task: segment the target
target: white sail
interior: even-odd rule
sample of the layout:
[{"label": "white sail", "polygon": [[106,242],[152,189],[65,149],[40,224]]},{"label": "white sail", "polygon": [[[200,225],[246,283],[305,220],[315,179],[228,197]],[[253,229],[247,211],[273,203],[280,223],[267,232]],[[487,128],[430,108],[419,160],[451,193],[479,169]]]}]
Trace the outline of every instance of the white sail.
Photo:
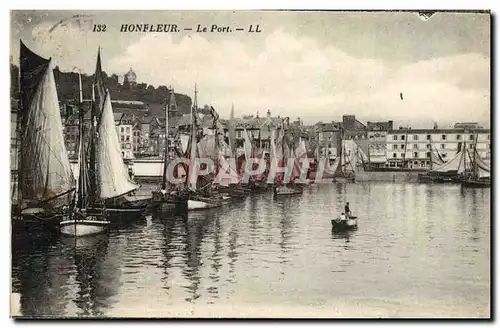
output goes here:
[{"label": "white sail", "polygon": [[432,172],[442,172],[457,171],[458,173],[462,172],[466,169],[465,168],[463,164],[464,159],[463,156],[466,155],[464,149],[463,149],[459,152],[447,162],[429,171]]},{"label": "white sail", "polygon": [[127,193],[140,187],[131,181],[127,170],[124,164],[121,152],[120,144],[117,133],[113,116],[111,101],[109,91],[107,91],[105,97],[104,105],[102,111],[102,115],[99,127],[96,149],[96,161],[99,191],[100,198],[105,199],[116,197]]},{"label": "white sail", "polygon": [[55,197],[74,189],[75,183],[64,142],[62,124],[56,86],[53,73],[53,64],[50,60],[35,90],[25,113],[25,121],[24,133],[21,139],[21,187],[21,198],[36,201],[45,201],[50,199],[53,206],[69,205],[70,197]]},{"label": "white sail", "polygon": [[248,161],[252,158],[252,144],[247,131],[245,127],[243,131],[244,137],[244,146],[245,160]]}]

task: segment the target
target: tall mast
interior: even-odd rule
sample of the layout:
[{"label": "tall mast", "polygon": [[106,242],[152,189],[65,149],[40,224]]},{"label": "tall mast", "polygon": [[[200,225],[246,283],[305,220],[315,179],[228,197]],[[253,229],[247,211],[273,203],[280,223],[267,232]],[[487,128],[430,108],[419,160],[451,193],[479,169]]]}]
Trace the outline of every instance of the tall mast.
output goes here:
[{"label": "tall mast", "polygon": [[171,94],[173,91],[171,87],[170,86],[165,105],[165,139],[164,160],[164,164],[162,182],[161,188],[162,190],[166,190],[167,184],[167,176],[166,178],[167,169],[169,158],[169,116],[170,102]]},{"label": "tall mast", "polygon": [[77,186],[78,190],[77,194],[80,207],[85,207],[86,203],[84,199],[87,193],[86,191],[85,170],[86,170],[84,156],[85,158],[84,135],[84,115],[82,103],[83,104],[81,75],[79,71],[78,75],[79,79],[79,99],[78,103],[79,117],[79,134],[80,138],[79,147],[79,180]]},{"label": "tall mast", "polygon": [[408,141],[408,125],[406,128],[405,142],[404,147],[403,157],[402,168],[405,168],[406,158],[407,147]]},{"label": "tall mast", "polygon": [[429,139],[429,144],[430,154],[429,152],[430,156],[429,155],[430,162],[430,167],[431,171],[433,168],[433,164],[432,155],[433,151],[432,146],[432,135],[428,135],[430,136]]},{"label": "tall mast", "polygon": [[478,135],[476,130],[474,145],[473,163],[473,177],[477,179],[479,175],[476,163],[477,143]]},{"label": "tall mast", "polygon": [[[20,141],[23,134],[23,130],[21,124],[22,120],[21,116],[23,107],[23,96],[21,88],[22,87],[21,80],[21,62],[18,71],[18,96],[19,100],[18,107],[16,111],[16,140],[15,140],[17,155],[17,182],[16,186],[17,192],[17,204],[20,206],[22,202],[21,188],[22,182],[22,171],[21,167],[22,163],[22,154],[21,143]],[[21,61],[21,54],[19,60]]]},{"label": "tall mast", "polygon": [[340,141],[339,145],[340,153],[340,160],[339,165],[343,173],[344,173],[343,166],[343,158],[344,154],[343,147],[343,128],[341,125],[340,130]]}]

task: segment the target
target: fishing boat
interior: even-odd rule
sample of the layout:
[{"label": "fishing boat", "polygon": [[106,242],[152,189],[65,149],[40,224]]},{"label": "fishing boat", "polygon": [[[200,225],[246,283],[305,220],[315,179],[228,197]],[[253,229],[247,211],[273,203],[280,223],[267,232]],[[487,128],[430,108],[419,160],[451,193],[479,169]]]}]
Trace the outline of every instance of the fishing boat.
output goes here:
[{"label": "fishing boat", "polygon": [[305,142],[300,137],[298,147],[293,152],[289,143],[291,138],[285,138],[284,126],[282,126],[275,145],[274,130],[271,136],[271,160],[276,167],[280,161],[282,165],[286,162],[284,161],[293,160],[294,162],[289,183],[284,183],[285,175],[281,174],[276,175],[273,187],[273,193],[275,197],[282,196],[298,195],[303,194],[304,184],[298,183],[302,174],[302,169],[300,161],[306,156]]},{"label": "fishing boat", "polygon": [[75,183],[63,137],[63,129],[55,81],[53,73],[54,65],[53,60],[43,58],[32,52],[21,40],[20,45],[20,105],[16,114],[17,180],[12,202],[13,224],[15,228],[42,224],[42,227],[57,228],[62,216],[69,215],[69,207],[75,187]]},{"label": "fishing boat", "polygon": [[89,188],[88,173],[88,167],[86,159],[86,149],[84,141],[85,132],[84,129],[84,116],[82,106],[82,94],[81,77],[79,73],[80,91],[79,114],[79,151],[78,155],[79,165],[79,175],[73,200],[74,206],[72,206],[69,218],[60,222],[60,234],[67,236],[74,236],[76,237],[97,234],[105,231],[110,223],[107,219],[107,213],[105,207],[98,210],[89,208],[91,204],[89,201],[95,199],[92,194],[93,191]]},{"label": "fishing boat", "polygon": [[[171,211],[178,213],[185,213],[188,209],[188,205],[189,193],[182,189],[180,189],[176,186],[171,185],[167,176],[167,170],[169,163],[170,155],[169,132],[169,114],[172,107],[175,106],[175,95],[174,91],[171,87],[165,103],[165,142],[164,159],[161,184],[158,190],[152,191],[152,205],[154,210]],[[173,169],[178,171],[181,170],[185,172],[185,168],[181,162]]]},{"label": "fishing boat", "polygon": [[[429,139],[430,159],[430,168],[428,172],[418,174],[418,181],[426,183],[456,183],[457,181],[458,172],[460,165],[462,161],[462,152],[460,151],[452,158],[448,162],[444,160],[437,150],[433,144],[431,139]],[[465,142],[464,144],[463,144],[465,149]]]},{"label": "fishing boat", "polygon": [[341,130],[339,143],[340,147],[340,153],[338,157],[338,162],[334,163],[334,167],[336,164],[333,182],[340,183],[348,183],[355,182],[355,174],[359,159],[361,158],[362,161],[364,155],[359,148],[356,143],[352,140],[344,140],[343,135],[344,131],[342,128]]},{"label": "fishing boat", "polygon": [[467,170],[461,177],[461,184],[463,187],[478,188],[487,188],[491,186],[490,168],[480,157],[478,153],[476,148],[477,144],[477,133],[476,135],[473,149],[473,153],[471,156],[469,150],[467,150],[467,155],[464,159],[464,166],[465,164],[465,159],[469,160],[471,164],[471,169],[468,173]]},{"label": "fishing boat", "polygon": [[358,224],[357,221],[357,216],[350,216],[345,220],[341,220],[341,218],[340,217],[331,220],[332,228],[333,229],[339,231],[356,229]]},{"label": "fishing boat", "polygon": [[198,128],[195,112],[198,110],[197,105],[197,94],[198,92],[195,83],[194,103],[191,109],[191,135],[188,147],[190,162],[188,176],[188,183],[189,199],[187,203],[188,211],[202,210],[220,207],[223,204],[221,195],[217,193],[213,185],[213,179],[206,176],[199,176],[197,171],[198,167],[196,160],[199,157],[197,132]]},{"label": "fishing boat", "polygon": [[124,163],[114,119],[110,92],[105,87],[102,71],[100,49],[98,51],[96,68],[92,90],[91,127],[89,170],[89,178],[91,189],[95,191],[95,198],[92,208],[98,211],[105,208],[109,215],[109,219],[115,223],[133,220],[139,218],[149,205],[151,197],[136,198],[133,194],[140,186],[133,182]]}]

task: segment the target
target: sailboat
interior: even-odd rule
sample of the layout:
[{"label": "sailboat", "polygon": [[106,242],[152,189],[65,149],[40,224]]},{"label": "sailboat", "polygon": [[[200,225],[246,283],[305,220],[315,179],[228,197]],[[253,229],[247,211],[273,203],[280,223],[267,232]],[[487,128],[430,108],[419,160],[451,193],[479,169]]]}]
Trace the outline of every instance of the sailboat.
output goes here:
[{"label": "sailboat", "polygon": [[432,153],[434,153],[431,148],[431,158],[430,158],[432,167],[427,173],[421,174],[420,173],[418,177],[420,182],[443,183],[455,183],[459,182],[459,175],[463,174],[467,169],[467,164],[468,162],[466,156],[467,156],[466,143],[464,142],[460,144],[461,148],[455,155],[446,162],[439,165],[439,162],[443,160]]},{"label": "sailboat", "polygon": [[[272,160],[276,166],[280,162],[283,164],[290,159],[294,160],[291,180],[289,183],[284,184],[284,175],[277,175],[273,189],[274,196],[299,195],[303,193],[303,188],[300,184],[296,184],[295,181],[300,175],[300,163],[298,163],[298,158],[302,157],[301,151],[292,152],[288,143],[285,138],[284,129],[282,128],[277,144],[281,147],[274,146],[274,140],[271,141],[272,151]],[[302,147],[302,141],[299,142],[299,147]],[[280,153],[277,152],[280,147]]]},{"label": "sailboat", "polygon": [[23,218],[19,222],[41,222],[55,228],[59,223],[62,216],[68,214],[75,183],[63,137],[63,129],[56,87],[53,72],[53,61],[39,56],[26,47],[21,40],[20,45],[20,78],[21,104],[17,114],[17,133],[16,144],[18,148],[17,161],[17,194],[12,206],[14,218]]},{"label": "sailboat", "polygon": [[445,164],[446,162],[439,153],[433,144],[431,138],[429,138],[429,142],[428,147],[430,151],[430,155],[429,160],[430,164],[430,168],[428,172],[418,174],[418,178],[419,182],[435,182],[439,183],[444,182],[454,182],[453,175],[454,177],[455,173],[445,174],[441,171],[435,169],[437,169]]},{"label": "sailboat", "polygon": [[[208,209],[222,206],[222,197],[219,195],[213,192],[214,187],[212,181],[207,181],[201,177],[198,176],[196,160],[198,157],[198,153],[197,124],[195,112],[197,109],[197,89],[195,84],[194,104],[191,108],[191,129],[190,148],[188,149],[190,153],[189,158],[190,162],[188,176],[188,186],[190,194],[188,202],[188,211]],[[204,184],[199,186],[202,182]],[[199,180],[205,180],[203,182]]]},{"label": "sailboat", "polygon": [[79,73],[80,94],[79,111],[79,128],[80,132],[79,151],[78,157],[79,161],[79,175],[73,201],[74,205],[71,209],[71,213],[69,218],[60,222],[60,231],[62,235],[73,236],[83,236],[95,234],[103,232],[110,223],[107,219],[107,212],[105,208],[101,208],[97,210],[91,208],[91,203],[88,201],[93,199],[92,195],[92,191],[88,186],[88,168],[86,158],[86,149],[84,141],[85,132],[84,131],[84,117],[82,105],[82,94],[81,77]]},{"label": "sailboat", "polygon": [[128,171],[124,164],[113,115],[110,92],[105,87],[102,75],[100,48],[98,54],[93,89],[93,104],[91,114],[91,135],[89,169],[90,174],[89,178],[91,187],[94,192],[94,205],[96,209],[105,206],[112,221],[130,220],[139,217],[149,205],[151,197],[137,198],[133,194],[140,186],[131,181]]},{"label": "sailboat", "polygon": [[[152,205],[154,209],[169,210],[174,210],[177,212],[183,212],[187,211],[187,205],[189,197],[189,193],[178,188],[174,189],[169,183],[167,175],[167,170],[169,163],[170,152],[169,141],[169,111],[174,101],[174,93],[173,89],[170,89],[169,96],[166,100],[165,111],[165,145],[162,181],[159,190],[153,191],[152,194]],[[178,164],[178,170],[185,168],[180,166],[183,164]]]},{"label": "sailboat", "polygon": [[339,162],[334,175],[333,182],[345,183],[350,182],[355,182],[355,168],[350,157],[350,152],[346,151],[345,144],[343,138],[343,129],[341,129],[339,142],[340,148]]},{"label": "sailboat", "polygon": [[467,149],[468,159],[470,160],[472,168],[469,173],[465,172],[461,178],[461,182],[462,186],[467,187],[490,187],[491,185],[490,168],[480,157],[477,151],[477,133],[476,138],[474,145],[472,157]]}]

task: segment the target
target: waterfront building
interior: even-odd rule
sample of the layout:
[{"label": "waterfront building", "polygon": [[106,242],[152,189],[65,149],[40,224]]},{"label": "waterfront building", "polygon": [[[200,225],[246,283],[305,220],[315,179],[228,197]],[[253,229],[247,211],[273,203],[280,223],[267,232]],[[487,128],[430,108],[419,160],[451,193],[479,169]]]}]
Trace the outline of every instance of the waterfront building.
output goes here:
[{"label": "waterfront building", "polygon": [[133,149],[133,128],[134,116],[129,114],[120,113],[114,112],[114,118],[119,140],[121,147],[121,151],[123,159],[129,160],[134,158]]},{"label": "waterfront building", "polygon": [[387,161],[387,132],[393,130],[393,122],[394,121],[390,120],[385,122],[367,122],[367,126],[368,150],[367,155],[370,168],[382,168],[386,167]]},{"label": "waterfront building", "polygon": [[485,129],[477,125],[466,127],[460,124],[450,129],[441,129],[436,127],[432,129],[414,129],[401,127],[395,130],[389,130],[386,135],[387,151],[387,160],[386,167],[406,167],[412,169],[428,169],[430,166],[431,149],[435,151],[446,161],[460,151],[463,144],[469,149],[473,149],[477,141],[476,148],[480,157],[484,159],[489,159],[491,152],[490,129]]}]

